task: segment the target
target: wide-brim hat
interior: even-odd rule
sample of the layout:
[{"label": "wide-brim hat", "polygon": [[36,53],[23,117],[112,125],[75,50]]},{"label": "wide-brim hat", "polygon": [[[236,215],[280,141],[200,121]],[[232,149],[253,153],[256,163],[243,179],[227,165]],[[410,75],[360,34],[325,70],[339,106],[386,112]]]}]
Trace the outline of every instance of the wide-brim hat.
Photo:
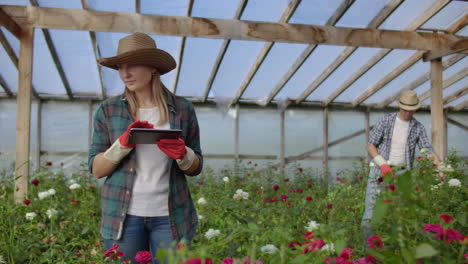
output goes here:
[{"label": "wide-brim hat", "polygon": [[416,92],[410,90],[406,90],[401,93],[399,100],[399,105],[400,109],[406,110],[409,111],[414,111],[420,108],[421,104],[420,100],[418,97]]},{"label": "wide-brim hat", "polygon": [[176,68],[176,63],[173,57],[165,51],[157,48],[156,43],[151,37],[146,34],[138,32],[120,39],[116,56],[98,59],[98,63],[104,66],[117,70],[119,64],[133,64],[144,65],[156,68],[158,72],[162,75]]}]

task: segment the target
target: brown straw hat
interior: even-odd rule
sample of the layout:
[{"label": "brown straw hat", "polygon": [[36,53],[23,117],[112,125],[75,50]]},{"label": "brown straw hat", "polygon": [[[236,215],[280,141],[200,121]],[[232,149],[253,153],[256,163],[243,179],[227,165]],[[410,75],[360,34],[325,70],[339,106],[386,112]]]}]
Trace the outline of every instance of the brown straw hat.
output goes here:
[{"label": "brown straw hat", "polygon": [[156,68],[161,75],[162,75],[172,70],[176,67],[176,63],[173,57],[169,53],[157,48],[156,43],[151,37],[146,34],[137,32],[119,40],[117,55],[112,57],[98,59],[98,62],[102,65],[117,70],[119,64],[133,64],[144,65]]},{"label": "brown straw hat", "polygon": [[417,95],[417,93],[411,90],[406,90],[401,93],[399,100],[399,105],[400,109],[406,110],[409,111],[414,111],[420,108],[421,104],[421,103]]}]

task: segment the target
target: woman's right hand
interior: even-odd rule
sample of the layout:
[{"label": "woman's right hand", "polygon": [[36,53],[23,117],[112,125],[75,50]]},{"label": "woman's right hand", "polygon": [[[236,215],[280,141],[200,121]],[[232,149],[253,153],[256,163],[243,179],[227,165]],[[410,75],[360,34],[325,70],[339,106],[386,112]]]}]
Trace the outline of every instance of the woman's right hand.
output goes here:
[{"label": "woman's right hand", "polygon": [[129,144],[128,141],[131,128],[154,128],[153,124],[148,123],[148,121],[144,121],[136,120],[128,126],[127,130],[119,137],[119,141],[122,146],[126,148],[134,148],[135,146],[135,144]]}]

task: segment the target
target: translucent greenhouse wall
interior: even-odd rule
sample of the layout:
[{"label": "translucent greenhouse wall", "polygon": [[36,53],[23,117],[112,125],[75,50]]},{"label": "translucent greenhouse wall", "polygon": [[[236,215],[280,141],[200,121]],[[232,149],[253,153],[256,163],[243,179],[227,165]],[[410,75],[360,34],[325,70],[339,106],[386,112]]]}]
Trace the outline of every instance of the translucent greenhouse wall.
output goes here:
[{"label": "translucent greenhouse wall", "polygon": [[[250,161],[260,168],[277,163],[280,155],[280,112],[274,108],[240,107],[238,112],[235,108],[224,111],[212,106],[195,106],[200,127],[202,150],[206,157],[205,165],[216,170],[233,167],[236,153],[236,115],[239,115],[239,154],[249,156],[244,162]],[[66,170],[77,169],[82,163],[86,163],[87,153],[91,136],[90,132],[92,124],[90,120],[99,103],[47,101],[41,103],[40,119],[38,115],[39,104],[33,100],[31,118],[31,162],[34,167],[39,161],[42,165],[50,161],[55,166],[62,166]],[[323,111],[319,109],[308,109],[303,108],[288,108],[285,113],[285,157],[294,156],[323,146]],[[1,99],[0,104],[0,164],[0,171],[11,169],[15,158],[16,128],[16,100]],[[365,158],[365,133],[329,148],[329,171],[333,179],[341,171],[351,167],[358,162],[357,158]],[[365,111],[351,109],[330,109],[329,114],[329,143],[359,131],[365,129]],[[465,141],[468,135],[467,131],[448,122],[448,148],[456,147],[460,156],[468,156],[468,145]],[[291,165],[322,170],[322,161],[323,151],[316,151],[308,160],[301,160]],[[425,125],[428,136],[431,137],[430,114],[426,112],[419,112],[414,116]],[[468,124],[468,114],[461,112],[449,113],[449,118],[463,124]],[[386,112],[371,112],[369,117],[371,126]],[[38,141],[41,145],[41,155],[38,161]],[[41,122],[40,134],[38,128],[39,118]]]}]

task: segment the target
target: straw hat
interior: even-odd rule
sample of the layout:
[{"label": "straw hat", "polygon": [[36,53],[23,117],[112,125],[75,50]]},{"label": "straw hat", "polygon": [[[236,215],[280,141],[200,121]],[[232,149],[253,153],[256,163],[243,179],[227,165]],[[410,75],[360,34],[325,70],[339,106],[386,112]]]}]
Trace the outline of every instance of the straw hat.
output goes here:
[{"label": "straw hat", "polygon": [[119,40],[117,55],[112,57],[98,59],[98,62],[102,65],[117,70],[119,64],[135,64],[144,65],[156,68],[161,75],[162,75],[172,70],[176,67],[176,63],[173,57],[169,53],[157,48],[156,43],[151,37],[146,34],[136,32]]},{"label": "straw hat", "polygon": [[399,100],[399,105],[400,109],[406,110],[409,111],[414,111],[420,108],[421,104],[416,92],[410,90],[406,90],[401,93]]}]

